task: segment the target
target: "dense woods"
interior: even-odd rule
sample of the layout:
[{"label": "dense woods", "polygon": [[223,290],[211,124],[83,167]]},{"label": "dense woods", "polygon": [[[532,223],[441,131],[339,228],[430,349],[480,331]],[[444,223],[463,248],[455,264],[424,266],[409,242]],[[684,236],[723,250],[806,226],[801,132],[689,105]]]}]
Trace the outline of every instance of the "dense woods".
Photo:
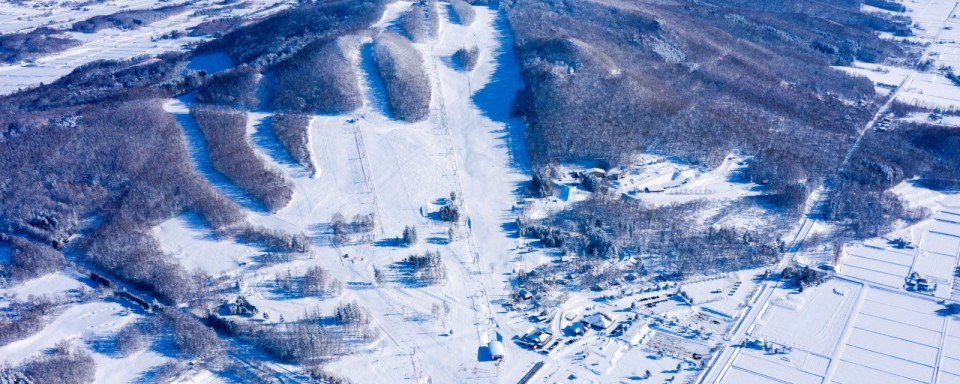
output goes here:
[{"label": "dense woods", "polygon": [[71,38],[67,36],[61,31],[44,27],[40,27],[29,32],[0,35],[0,61],[10,64],[21,61],[30,60],[49,54],[60,52],[79,45],[80,41]]},{"label": "dense woods", "polygon": [[561,248],[566,253],[589,259],[604,259],[630,255],[640,256],[650,272],[676,277],[692,276],[758,267],[776,260],[781,251],[777,240],[763,230],[753,231],[733,227],[697,225],[697,218],[709,206],[701,201],[657,207],[650,207],[637,200],[610,194],[600,193],[581,203],[542,222],[521,218],[516,222],[520,236],[538,238],[542,246]]},{"label": "dense woods", "polygon": [[456,22],[460,24],[460,25],[469,26],[476,20],[476,12],[470,4],[463,0],[451,0],[450,5],[453,12],[452,13],[455,18]]},{"label": "dense woods", "polygon": [[960,191],[960,132],[953,128],[919,123],[900,122],[893,131],[869,131],[848,164],[840,174],[824,210],[826,217],[839,223],[845,237],[858,238],[879,236],[889,230],[894,222],[901,219],[916,220],[923,218],[923,212],[908,210],[889,189],[902,181],[916,177],[919,185],[937,190]]},{"label": "dense woods", "polygon": [[298,276],[296,272],[288,270],[277,274],[276,283],[282,294],[287,295],[292,295],[296,297],[312,297],[329,298],[339,296],[343,288],[342,283],[330,275],[329,271],[319,266],[314,266],[307,269],[303,275]]},{"label": "dense woods", "polygon": [[[12,251],[6,264],[0,264],[0,277],[9,282],[18,282],[37,277],[60,270],[66,263],[64,256],[55,248],[16,237],[8,237],[8,241],[12,247]],[[0,233],[0,245],[5,236]]]},{"label": "dense woods", "polygon": [[205,360],[215,357],[224,351],[223,343],[212,329],[201,322],[191,314],[182,312],[171,308],[166,308],[161,311],[160,316],[163,326],[168,328],[173,337],[173,344],[178,354],[188,359]]},{"label": "dense woods", "polygon": [[431,97],[431,87],[421,54],[416,48],[400,35],[389,31],[380,34],[374,39],[373,57],[379,73],[385,85],[390,111],[396,119],[409,122],[414,122],[426,119],[429,114],[429,108]]},{"label": "dense woods", "polygon": [[116,276],[136,288],[152,294],[163,303],[176,304],[184,301],[189,296],[191,287],[187,271],[169,256],[162,252],[158,242],[150,233],[143,230],[136,230],[120,226],[109,225],[97,229],[82,246],[86,253],[85,262],[111,276]]},{"label": "dense woods", "polygon": [[[78,220],[96,212],[103,224],[122,223],[136,227],[168,218],[188,207],[196,209],[211,226],[218,227],[234,222],[241,217],[238,207],[200,178],[189,162],[182,133],[171,116],[162,110],[158,100],[135,100],[130,102],[58,111],[54,114],[22,118],[17,115],[5,115],[6,139],[0,142],[0,159],[9,172],[0,187],[5,199],[1,202],[0,223],[6,232],[55,246],[63,246],[77,229]],[[47,175],[41,179],[37,174]]]},{"label": "dense woods", "polygon": [[470,48],[461,48],[456,51],[453,58],[463,71],[468,72],[472,71],[478,63],[480,52],[478,47],[475,46]]},{"label": "dense woods", "polygon": [[235,62],[261,68],[268,67],[297,52],[315,41],[328,41],[340,36],[358,32],[368,27],[378,20],[382,13],[386,2],[382,0],[332,0],[319,2],[302,2],[299,6],[278,12],[277,14],[251,25],[237,29],[225,34],[223,38],[215,40],[203,46],[200,50],[224,50]]},{"label": "dense woods", "polygon": [[413,4],[406,13],[400,16],[399,23],[403,31],[409,38],[415,42],[420,43],[436,38],[439,30],[439,17],[436,0],[422,0]]},{"label": "dense woods", "polygon": [[358,82],[357,66],[347,53],[339,41],[324,41],[315,42],[276,66],[276,83],[271,103],[273,108],[279,111],[310,114],[340,114],[350,112],[361,107],[363,101]]},{"label": "dense woods", "polygon": [[0,314],[0,346],[4,346],[16,341],[21,340],[41,330],[45,325],[46,317],[54,313],[57,306],[56,302],[48,297],[31,295],[25,300],[11,300],[8,305]]},{"label": "dense woods", "polygon": [[427,251],[422,254],[412,254],[396,265],[399,280],[406,285],[414,287],[422,287],[434,285],[444,285],[447,280],[447,270],[439,251]]},{"label": "dense woods", "polygon": [[254,345],[268,355],[285,363],[312,365],[324,363],[354,350],[356,346],[366,343],[378,337],[377,329],[372,327],[370,316],[365,309],[355,302],[339,304],[330,314],[325,314],[316,307],[304,311],[304,315],[293,321],[270,324],[236,321],[214,315],[208,316],[207,321],[211,326],[226,334],[237,337]]},{"label": "dense woods", "polygon": [[17,369],[33,383],[68,384],[85,384],[94,382],[96,371],[96,363],[90,354],[79,348],[74,347],[62,340],[51,353],[31,358]]},{"label": "dense woods", "polygon": [[203,87],[198,90],[195,98],[197,102],[220,105],[237,108],[251,109],[256,108],[259,104],[256,92],[260,74],[251,67],[240,67],[235,69],[224,71],[211,76]]},{"label": "dense woods", "polygon": [[213,167],[235,184],[265,206],[269,211],[274,212],[286,206],[292,198],[293,193],[290,184],[279,170],[267,166],[252,147],[246,135],[247,117],[245,112],[215,107],[193,106],[191,112],[204,136]]},{"label": "dense woods", "polygon": [[828,67],[854,59],[871,62],[902,53],[893,42],[881,40],[873,33],[877,29],[894,32],[908,29],[905,25],[859,12],[859,2],[809,1],[802,2],[706,1],[693,8],[647,3],[642,7],[614,7],[595,2],[570,2],[564,8],[543,0],[516,0],[510,3],[507,16],[516,35],[525,87],[517,96],[513,112],[525,120],[527,144],[534,164],[543,166],[553,161],[600,160],[612,165],[628,162],[638,152],[666,153],[699,163],[716,164],[733,148],[743,148],[757,155],[749,174],[755,181],[768,180],[768,194],[795,205],[798,199],[786,197],[810,188],[796,189],[800,182],[816,183],[835,169],[856,133],[876,110],[876,96],[871,83],[863,78],[853,78]]},{"label": "dense woods", "polygon": [[278,113],[272,116],[271,121],[271,127],[272,131],[281,144],[294,159],[305,168],[313,174],[316,170],[311,155],[309,147],[309,126],[311,120],[309,116],[297,114]]}]

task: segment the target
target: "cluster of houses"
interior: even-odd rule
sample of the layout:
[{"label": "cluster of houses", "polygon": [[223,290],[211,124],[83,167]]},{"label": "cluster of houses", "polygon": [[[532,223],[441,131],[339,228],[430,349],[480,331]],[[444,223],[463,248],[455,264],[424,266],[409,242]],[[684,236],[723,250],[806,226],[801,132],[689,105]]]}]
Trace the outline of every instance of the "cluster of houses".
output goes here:
[{"label": "cluster of houses", "polygon": [[906,280],[906,283],[909,288],[914,290],[918,292],[935,292],[938,286],[937,283],[929,281],[929,279],[925,277],[914,271],[910,274]]},{"label": "cluster of houses", "polygon": [[890,115],[885,115],[880,121],[876,123],[876,130],[881,131],[886,131],[890,128],[891,120],[892,122]]},{"label": "cluster of houses", "polygon": [[[599,312],[588,316],[585,316],[579,321],[572,324],[568,329],[570,334],[579,336],[590,330],[605,331],[613,329],[617,322],[618,317],[607,313]],[[542,328],[536,328],[515,339],[517,344],[530,349],[538,351],[542,350],[548,352],[554,348],[559,342],[552,331]]]}]

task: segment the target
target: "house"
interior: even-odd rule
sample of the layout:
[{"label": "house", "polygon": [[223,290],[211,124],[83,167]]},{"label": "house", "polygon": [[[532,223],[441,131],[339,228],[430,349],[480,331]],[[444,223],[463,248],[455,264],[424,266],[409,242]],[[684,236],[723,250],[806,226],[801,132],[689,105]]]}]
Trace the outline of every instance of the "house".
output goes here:
[{"label": "house", "polygon": [[517,295],[520,299],[524,300],[528,300],[532,298],[533,298],[533,294],[525,289],[522,289],[518,291]]},{"label": "house", "polygon": [[600,168],[592,168],[590,169],[585,171],[584,174],[593,176],[599,178],[605,178],[606,176],[606,171]]},{"label": "house", "polygon": [[553,339],[553,333],[547,330],[538,328],[529,332],[520,338],[517,342],[521,345],[534,349],[538,349],[542,348]]},{"label": "house", "polygon": [[497,361],[502,361],[505,357],[505,350],[501,342],[496,340],[488,342],[488,349],[491,359]]},{"label": "house", "polygon": [[534,318],[539,322],[543,322],[551,320],[554,316],[547,311],[548,310],[543,310]]},{"label": "house", "polygon": [[612,180],[621,180],[625,178],[629,174],[626,172],[619,172],[617,173],[612,173],[608,175],[608,178]]},{"label": "house", "polygon": [[617,320],[616,316],[605,313],[600,312],[589,316],[584,317],[581,321],[585,324],[597,329],[601,330],[605,330],[611,327]]},{"label": "house", "polygon": [[916,280],[917,290],[922,292],[927,291],[932,291],[929,280],[925,278],[920,278]]},{"label": "house", "polygon": [[572,335],[579,336],[585,334],[587,330],[581,322],[577,322],[577,323],[572,324],[569,329],[569,330]]}]

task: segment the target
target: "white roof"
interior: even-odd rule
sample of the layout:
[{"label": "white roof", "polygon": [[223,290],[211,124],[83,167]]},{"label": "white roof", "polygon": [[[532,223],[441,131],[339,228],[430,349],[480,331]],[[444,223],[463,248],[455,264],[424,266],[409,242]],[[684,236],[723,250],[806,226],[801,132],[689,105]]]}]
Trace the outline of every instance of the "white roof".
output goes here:
[{"label": "white roof", "polygon": [[501,342],[496,340],[488,342],[488,346],[490,356],[494,357],[501,356],[505,356],[505,350]]},{"label": "white roof", "polygon": [[596,327],[606,329],[604,328],[608,328],[616,322],[617,318],[616,316],[603,313],[597,313],[592,315],[584,317],[582,321]]}]

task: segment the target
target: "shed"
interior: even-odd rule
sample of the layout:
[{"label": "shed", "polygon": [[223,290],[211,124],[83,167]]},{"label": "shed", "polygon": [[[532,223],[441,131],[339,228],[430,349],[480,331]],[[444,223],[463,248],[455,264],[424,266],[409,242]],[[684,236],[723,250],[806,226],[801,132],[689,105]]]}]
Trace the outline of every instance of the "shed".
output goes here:
[{"label": "shed", "polygon": [[490,356],[493,360],[498,361],[502,361],[505,357],[505,350],[501,342],[495,340],[488,343],[488,348]]},{"label": "shed", "polygon": [[518,292],[518,297],[522,299],[523,300],[528,300],[532,298],[533,294],[525,289],[520,289]]},{"label": "shed", "polygon": [[526,334],[518,340],[518,343],[533,349],[537,349],[542,348],[553,339],[553,333],[544,329],[534,329]]},{"label": "shed", "polygon": [[587,170],[583,173],[599,178],[605,178],[607,173],[606,172],[606,171],[600,168],[592,168]]}]

